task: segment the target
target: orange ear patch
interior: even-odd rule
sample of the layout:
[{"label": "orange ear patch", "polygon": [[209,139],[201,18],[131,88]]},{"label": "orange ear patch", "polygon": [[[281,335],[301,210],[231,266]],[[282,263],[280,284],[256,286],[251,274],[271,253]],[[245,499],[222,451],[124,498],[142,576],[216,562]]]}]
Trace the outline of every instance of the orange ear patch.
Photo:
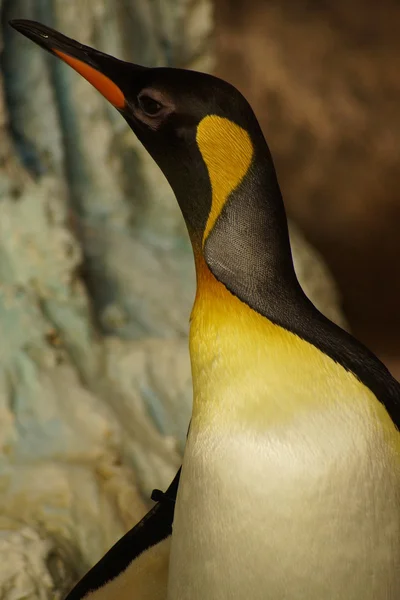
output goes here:
[{"label": "orange ear patch", "polygon": [[204,233],[203,244],[219,216],[226,201],[232,191],[237,188],[248,171],[252,161],[254,150],[249,133],[238,125],[228,119],[214,115],[208,115],[202,119],[198,126],[196,140],[204,161],[207,167],[212,189],[212,205]]},{"label": "orange ear patch", "polygon": [[124,108],[125,104],[125,96],[118,86],[110,79],[102,73],[84,62],[68,55],[58,50],[52,49],[54,53],[81,75],[99,91],[111,104],[120,109]]}]

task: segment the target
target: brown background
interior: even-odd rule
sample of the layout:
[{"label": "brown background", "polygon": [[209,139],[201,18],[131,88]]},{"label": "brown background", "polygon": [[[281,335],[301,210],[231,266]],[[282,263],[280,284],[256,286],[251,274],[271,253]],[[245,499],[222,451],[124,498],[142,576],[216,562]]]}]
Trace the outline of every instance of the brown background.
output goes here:
[{"label": "brown background", "polygon": [[400,377],[400,99],[400,4],[392,0],[375,1],[259,0],[216,0],[218,74],[234,83],[250,100],[262,125],[274,157],[288,212],[302,227],[309,240],[322,252],[336,278],[342,293],[344,308],[354,333],[383,358],[395,374]]}]

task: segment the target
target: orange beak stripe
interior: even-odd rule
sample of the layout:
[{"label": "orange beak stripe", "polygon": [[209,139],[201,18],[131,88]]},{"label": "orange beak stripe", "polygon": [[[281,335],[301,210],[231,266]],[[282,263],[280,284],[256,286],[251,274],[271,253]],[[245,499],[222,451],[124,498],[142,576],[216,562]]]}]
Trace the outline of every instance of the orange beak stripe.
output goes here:
[{"label": "orange beak stripe", "polygon": [[122,109],[125,107],[125,97],[119,87],[106,76],[92,67],[83,62],[64,53],[58,50],[52,49],[52,51],[81,75],[90,83],[113,105],[117,108]]}]

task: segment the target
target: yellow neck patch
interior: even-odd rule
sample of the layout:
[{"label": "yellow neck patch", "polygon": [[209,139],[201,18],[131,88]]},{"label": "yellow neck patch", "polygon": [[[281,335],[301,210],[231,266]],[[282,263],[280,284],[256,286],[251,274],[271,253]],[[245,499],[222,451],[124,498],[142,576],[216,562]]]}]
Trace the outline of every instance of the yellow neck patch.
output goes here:
[{"label": "yellow neck patch", "polygon": [[342,410],[344,405],[352,404],[355,411],[373,411],[376,418],[390,430],[394,427],[384,407],[369,389],[351,373],[314,346],[262,316],[229,292],[213,275],[201,255],[196,254],[197,292],[192,314],[190,332],[190,350],[193,384],[193,407],[191,425],[191,432],[208,429],[212,424],[221,430],[239,429],[264,432],[272,427],[279,427],[303,414],[311,416],[321,411]]},{"label": "yellow neck patch", "polygon": [[208,115],[198,124],[196,140],[209,174],[212,190],[212,204],[211,209],[203,236],[203,244],[215,223],[229,195],[241,182],[248,171],[255,151],[248,132],[228,119],[213,115]]}]

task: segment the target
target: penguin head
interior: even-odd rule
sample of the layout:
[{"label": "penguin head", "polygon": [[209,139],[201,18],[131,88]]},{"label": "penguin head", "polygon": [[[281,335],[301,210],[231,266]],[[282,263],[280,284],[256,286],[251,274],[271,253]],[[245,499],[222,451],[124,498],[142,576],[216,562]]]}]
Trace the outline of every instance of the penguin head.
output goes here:
[{"label": "penguin head", "polygon": [[[276,237],[276,214],[282,212],[281,225],[285,234],[286,219],[279,205],[280,193],[268,148],[251,107],[239,91],[228,83],[214,76],[182,69],[166,68],[149,68],[122,61],[79,43],[39,23],[15,19],[11,24],[14,28],[71,66],[99,90],[122,115],[166,176],[176,196],[188,228],[195,255],[205,259],[208,266],[214,265],[214,274],[223,261],[226,274],[240,269],[247,278],[251,270],[256,275],[252,262],[257,259],[259,268],[263,242],[262,237],[269,233]],[[265,210],[270,198],[273,202],[274,219],[270,220]],[[263,190],[263,198],[254,188],[255,181]]]},{"label": "penguin head", "polygon": [[126,103],[121,112],[131,128],[161,169],[171,185],[182,211],[194,247],[198,250],[203,246],[230,192],[236,188],[249,169],[254,153],[254,144],[248,132],[250,123],[252,131],[259,126],[248,104],[239,91],[224,81],[210,75],[181,69],[165,68],[152,68],[133,72],[124,90]]}]

